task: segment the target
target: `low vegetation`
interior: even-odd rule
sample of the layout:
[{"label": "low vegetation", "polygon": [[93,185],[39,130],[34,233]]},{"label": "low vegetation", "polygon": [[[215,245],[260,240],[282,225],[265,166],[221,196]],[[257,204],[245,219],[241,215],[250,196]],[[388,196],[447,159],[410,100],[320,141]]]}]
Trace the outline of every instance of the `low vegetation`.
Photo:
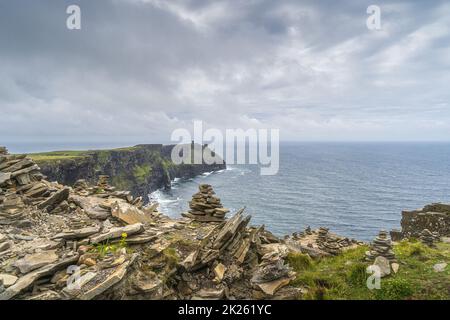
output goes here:
[{"label": "low vegetation", "polygon": [[128,250],[126,241],[127,235],[126,233],[123,233],[119,242],[114,243],[110,243],[108,240],[106,243],[100,243],[93,246],[92,252],[94,252],[98,254],[100,258],[106,257],[105,256],[109,253],[115,253],[119,250],[124,248]]},{"label": "low vegetation", "polygon": [[289,255],[288,261],[298,274],[293,284],[306,288],[308,293],[303,296],[304,299],[328,299],[381,300],[428,299],[450,299],[450,267],[443,272],[434,272],[433,267],[436,263],[450,262],[450,244],[439,243],[436,248],[430,248],[417,241],[402,241],[393,247],[400,266],[398,273],[385,277],[381,279],[381,289],[368,289],[366,283],[368,276],[366,269],[369,264],[364,259],[364,252],[369,249],[365,246],[350,250],[338,256],[313,261],[304,255]]},{"label": "low vegetation", "polygon": [[145,164],[143,165],[134,167],[133,174],[135,178],[138,183],[145,183],[147,178],[151,175],[152,171],[152,166],[151,168],[150,164]]},{"label": "low vegetation", "polygon": [[53,151],[55,152],[36,153],[27,155],[36,162],[41,162],[54,161],[61,160],[76,159],[83,158],[87,156],[87,151]]},{"label": "low vegetation", "polygon": [[113,151],[133,151],[138,147],[125,147],[123,148],[110,149],[100,150],[81,150],[61,151],[57,151],[38,153],[32,153],[27,155],[37,162],[47,162],[64,160],[77,159],[84,158],[92,155],[93,154],[97,153],[100,159],[107,159],[110,152]]}]

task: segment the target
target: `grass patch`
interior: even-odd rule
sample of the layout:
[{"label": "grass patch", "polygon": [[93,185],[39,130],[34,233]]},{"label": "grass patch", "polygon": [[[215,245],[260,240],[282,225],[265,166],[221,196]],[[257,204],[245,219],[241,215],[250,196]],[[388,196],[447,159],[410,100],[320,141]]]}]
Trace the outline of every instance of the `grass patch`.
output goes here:
[{"label": "grass patch", "polygon": [[101,243],[94,245],[94,246],[92,250],[98,254],[100,258],[104,258],[108,253],[115,253],[119,250],[123,248],[127,249],[127,245],[126,241],[127,235],[126,233],[123,233],[119,242],[115,243],[110,243],[108,239],[105,243]]},{"label": "grass patch", "polygon": [[61,160],[78,159],[87,157],[88,155],[86,151],[55,151],[53,152],[38,153],[30,154],[28,156],[36,162],[56,161]]},{"label": "grass patch", "polygon": [[436,248],[430,248],[417,241],[402,241],[394,246],[394,251],[401,267],[397,273],[381,279],[381,289],[369,290],[366,285],[367,278],[371,275],[366,273],[366,268],[370,264],[364,261],[364,256],[367,246],[362,246],[345,252],[338,256],[323,258],[319,260],[312,260],[309,264],[302,255],[289,255],[288,260],[290,264],[297,273],[296,279],[291,284],[303,287],[309,291],[301,299],[312,299],[389,300],[420,299],[450,299],[450,270],[449,266],[444,272],[436,273],[432,267],[437,263],[450,261],[450,244],[438,243]]},{"label": "grass patch", "polygon": [[294,270],[294,271],[299,272],[305,270],[310,269],[313,263],[313,262],[309,255],[305,254],[301,254],[289,253],[287,257],[287,261],[289,264]]},{"label": "grass patch", "polygon": [[152,171],[152,167],[149,164],[145,164],[141,166],[135,166],[133,170],[133,174],[137,181],[137,182],[141,183],[145,183],[148,177],[151,175]]},{"label": "grass patch", "polygon": [[45,152],[39,153],[32,153],[27,155],[36,162],[48,162],[66,160],[85,158],[93,155],[94,154],[98,154],[99,159],[106,162],[109,157],[111,151],[118,151],[123,152],[136,150],[139,147],[126,147],[122,148],[111,149],[99,150],[73,150]]}]

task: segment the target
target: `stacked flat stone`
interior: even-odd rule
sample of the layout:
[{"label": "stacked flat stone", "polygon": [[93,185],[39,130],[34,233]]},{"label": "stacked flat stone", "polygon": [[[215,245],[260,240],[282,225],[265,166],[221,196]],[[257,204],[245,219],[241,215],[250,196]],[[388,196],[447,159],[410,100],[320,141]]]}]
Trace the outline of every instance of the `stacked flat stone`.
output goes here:
[{"label": "stacked flat stone", "polygon": [[109,176],[105,175],[100,175],[98,179],[97,186],[102,189],[105,190],[109,187]]},{"label": "stacked flat stone", "polygon": [[115,188],[109,185],[109,176],[107,175],[100,175],[98,179],[98,181],[94,191],[96,193],[101,193],[107,191],[107,192],[111,192],[115,190]]},{"label": "stacked flat stone", "polygon": [[24,210],[25,206],[20,196],[14,193],[8,193],[5,197],[1,206],[0,207],[0,225],[6,225],[13,224],[23,219],[25,214]]},{"label": "stacked flat stone", "polygon": [[61,193],[56,184],[52,184],[44,180],[44,176],[40,172],[39,166],[30,158],[25,155],[10,155],[5,147],[0,147],[0,224],[13,224],[14,226],[23,227],[29,224],[28,211],[23,208],[27,207],[29,209],[31,205],[36,205],[38,209],[44,209],[49,212],[56,208],[62,202],[68,199],[68,190]]},{"label": "stacked flat stone", "polygon": [[333,255],[337,255],[341,252],[341,248],[343,247],[340,243],[338,238],[334,237],[333,237],[329,234],[329,230],[328,228],[320,227],[318,231],[317,244],[319,248],[320,249],[328,253]]},{"label": "stacked flat stone", "polygon": [[426,229],[425,229],[421,232],[420,237],[421,242],[430,247],[434,247],[435,236],[431,232],[430,230]]},{"label": "stacked flat stone", "polygon": [[217,197],[211,185],[207,184],[200,184],[199,187],[199,192],[198,192],[192,196],[192,201],[189,202],[190,209],[188,213],[184,213],[183,216],[191,218],[199,221],[210,222],[219,222],[224,220],[226,214],[230,211],[222,206],[220,198]]},{"label": "stacked flat stone", "polygon": [[81,194],[79,193],[84,193],[88,192],[89,186],[85,179],[80,179],[76,181],[73,187],[73,188],[75,192]]},{"label": "stacked flat stone", "polygon": [[439,242],[441,240],[441,236],[440,236],[439,232],[432,232],[433,237],[435,242]]},{"label": "stacked flat stone", "polygon": [[307,235],[311,235],[312,233],[311,227],[309,226],[308,225],[305,229],[304,233]]},{"label": "stacked flat stone", "polygon": [[329,229],[324,227],[320,227],[318,230],[318,242],[326,242],[328,238]]},{"label": "stacked flat stone", "polygon": [[395,262],[396,260],[394,252],[392,250],[392,241],[388,236],[388,232],[384,230],[380,230],[379,234],[373,241],[370,250],[366,252],[366,261],[374,261],[378,256],[382,256],[391,262]]}]

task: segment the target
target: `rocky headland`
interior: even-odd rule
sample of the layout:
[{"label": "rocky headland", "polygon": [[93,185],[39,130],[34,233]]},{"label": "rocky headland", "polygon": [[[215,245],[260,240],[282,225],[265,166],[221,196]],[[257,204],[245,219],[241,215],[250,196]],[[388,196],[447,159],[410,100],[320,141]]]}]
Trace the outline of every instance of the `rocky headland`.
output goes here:
[{"label": "rocky headland", "polygon": [[96,182],[100,175],[108,175],[113,185],[123,190],[129,190],[133,196],[141,196],[147,202],[148,194],[158,189],[165,188],[170,188],[171,180],[178,178],[192,178],[206,172],[222,170],[226,168],[226,164],[186,164],[174,165],[171,160],[171,153],[174,145],[150,144],[145,144],[132,147],[106,150],[74,151],[62,151],[33,154],[29,155],[39,166],[49,181],[57,181],[63,184],[72,186],[78,179],[83,179],[92,184]]},{"label": "rocky headland", "polygon": [[[333,234],[325,226],[316,230],[307,229],[281,239],[275,236],[263,226],[252,226],[244,208],[228,214],[210,185],[199,185],[199,193],[193,195],[190,213],[178,219],[172,219],[159,212],[157,203],[146,203],[139,192],[134,193],[114,184],[115,171],[96,172],[92,156],[86,157],[86,172],[93,174],[85,177],[80,173],[63,173],[68,164],[62,164],[49,182],[39,167],[48,160],[34,156],[39,165],[29,156],[8,154],[6,148],[0,148],[0,299],[28,299],[32,300],[53,299],[349,299],[373,299],[450,298],[450,272],[447,264],[450,258],[450,247],[447,220],[426,224],[427,233],[413,228],[423,228],[422,223],[410,223],[408,214],[402,218],[402,229],[395,234],[398,238],[393,242],[385,230],[370,244]],[[369,290],[366,286],[366,269],[374,264],[381,269],[384,282],[380,290]],[[121,159],[132,159],[148,152],[146,147],[138,147],[139,152],[126,155],[110,155],[118,163],[110,166],[110,170],[115,170]],[[420,211],[424,216],[436,216],[436,211],[447,215],[447,205],[433,205]],[[70,183],[56,182],[58,176],[72,179]],[[411,229],[423,237],[413,238]],[[182,169],[177,174],[193,172]],[[129,170],[135,167],[129,162]]]}]

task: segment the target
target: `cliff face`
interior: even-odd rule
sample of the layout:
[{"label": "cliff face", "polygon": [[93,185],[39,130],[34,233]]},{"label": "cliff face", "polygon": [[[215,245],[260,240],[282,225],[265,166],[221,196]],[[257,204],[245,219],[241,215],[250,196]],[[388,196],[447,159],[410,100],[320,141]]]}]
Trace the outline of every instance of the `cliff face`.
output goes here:
[{"label": "cliff face", "polygon": [[421,232],[425,229],[435,232],[442,236],[446,236],[450,235],[450,205],[446,204],[432,204],[424,207],[422,210],[414,211],[403,211],[401,223],[403,235],[409,237],[419,237]]},{"label": "cliff face", "polygon": [[99,175],[108,175],[112,185],[122,190],[130,190],[134,196],[141,196],[146,200],[149,193],[161,188],[170,188],[171,180],[175,178],[191,178],[205,172],[221,170],[226,168],[226,164],[219,164],[209,165],[205,164],[191,165],[176,165],[171,162],[170,155],[174,145],[151,144],[153,145],[140,145],[129,148],[80,152],[73,156],[66,156],[73,154],[53,153],[35,155],[36,161],[40,167],[43,174],[47,176],[47,180],[56,181],[65,185],[72,185],[79,179],[85,179],[92,184],[96,182]]}]

